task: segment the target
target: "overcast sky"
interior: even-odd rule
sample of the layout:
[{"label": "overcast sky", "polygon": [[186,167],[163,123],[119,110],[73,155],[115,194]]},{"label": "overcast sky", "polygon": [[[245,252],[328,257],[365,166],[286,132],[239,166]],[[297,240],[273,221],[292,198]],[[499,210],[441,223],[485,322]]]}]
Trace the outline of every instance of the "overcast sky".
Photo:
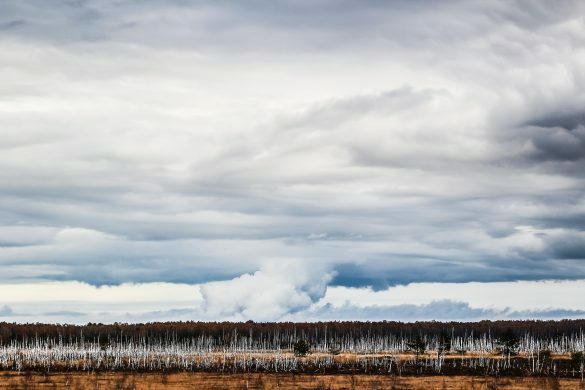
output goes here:
[{"label": "overcast sky", "polygon": [[556,318],[584,316],[585,302],[570,298],[571,292],[585,292],[585,5],[582,1],[481,1],[197,0],[6,0],[0,6],[0,321],[136,321],[158,319],[405,319]]}]

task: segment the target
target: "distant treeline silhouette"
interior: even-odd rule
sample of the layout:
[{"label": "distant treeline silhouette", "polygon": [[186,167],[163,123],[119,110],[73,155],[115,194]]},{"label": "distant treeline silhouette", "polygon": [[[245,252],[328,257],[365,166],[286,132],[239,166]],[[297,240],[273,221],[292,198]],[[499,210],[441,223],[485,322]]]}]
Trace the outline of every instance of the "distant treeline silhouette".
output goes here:
[{"label": "distant treeline silhouette", "polygon": [[281,342],[288,345],[294,340],[304,339],[313,344],[321,343],[325,340],[359,340],[393,336],[401,338],[413,338],[420,335],[427,337],[436,337],[442,334],[448,334],[452,337],[478,338],[487,335],[497,338],[506,331],[512,331],[519,336],[529,333],[532,337],[553,339],[559,337],[580,334],[585,328],[585,319],[573,320],[548,321],[534,320],[508,321],[450,322],[442,322],[432,321],[407,323],[392,321],[369,322],[343,321],[300,323],[286,322],[158,322],[133,324],[123,323],[104,324],[98,323],[89,323],[85,325],[53,324],[32,323],[24,324],[0,322],[0,343],[5,344],[15,341],[37,339],[60,339],[64,342],[83,339],[89,342],[108,340],[126,341],[147,339],[154,340],[189,340],[201,337],[213,340],[215,344],[227,344],[242,337],[261,343],[268,341],[273,345]]}]

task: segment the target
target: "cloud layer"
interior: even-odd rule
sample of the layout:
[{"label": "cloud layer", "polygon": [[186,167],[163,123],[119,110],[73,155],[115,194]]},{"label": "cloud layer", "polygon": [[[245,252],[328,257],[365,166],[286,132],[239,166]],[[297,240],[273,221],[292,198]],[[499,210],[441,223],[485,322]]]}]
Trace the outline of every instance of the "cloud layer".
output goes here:
[{"label": "cloud layer", "polygon": [[412,282],[488,282],[585,278],[585,28],[582,2],[461,1],[452,3],[360,1],[194,2],[152,0],[59,2],[49,5],[37,0],[0,3],[0,282],[78,281],[95,285],[162,282],[204,285],[202,292],[214,315],[272,318],[293,315],[323,298],[327,286],[387,287]]},{"label": "cloud layer", "polygon": [[313,321],[336,320],[398,320],[405,321],[438,320],[474,321],[485,319],[553,319],[582,318],[585,314],[585,305],[581,297],[585,294],[585,280],[561,281],[474,283],[418,283],[375,291],[370,288],[325,287],[330,276],[326,272],[322,278],[309,277],[304,268],[300,270],[292,265],[275,268],[269,265],[254,274],[246,274],[231,280],[194,285],[165,283],[127,284],[98,287],[79,282],[38,282],[19,284],[0,284],[0,317],[0,321],[77,323],[98,322],[144,322],[173,320],[224,321]]}]

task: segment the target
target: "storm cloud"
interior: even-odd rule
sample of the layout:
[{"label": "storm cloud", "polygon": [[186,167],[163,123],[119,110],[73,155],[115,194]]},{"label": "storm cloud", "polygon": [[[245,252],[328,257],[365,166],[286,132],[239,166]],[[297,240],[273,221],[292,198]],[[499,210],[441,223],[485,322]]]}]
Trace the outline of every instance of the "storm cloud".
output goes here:
[{"label": "storm cloud", "polygon": [[[419,1],[222,1],[56,1],[24,0],[0,5],[0,283],[78,281],[98,286],[158,282],[201,285],[214,316],[261,317],[263,304],[275,307],[269,320],[304,311],[323,298],[331,286],[387,288],[408,283],[450,283],[585,279],[585,6],[582,2],[462,1],[447,3]],[[280,280],[269,303],[259,298],[257,286]],[[418,310],[409,306],[386,313],[414,317]],[[243,300],[227,299],[223,291],[241,287]]]}]

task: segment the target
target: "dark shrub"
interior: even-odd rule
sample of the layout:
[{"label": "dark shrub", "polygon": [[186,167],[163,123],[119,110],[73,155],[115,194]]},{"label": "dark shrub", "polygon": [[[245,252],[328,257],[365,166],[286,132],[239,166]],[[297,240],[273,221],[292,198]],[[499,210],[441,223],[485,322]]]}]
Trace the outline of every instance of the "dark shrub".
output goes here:
[{"label": "dark shrub", "polygon": [[310,348],[308,344],[305,340],[301,339],[295,343],[293,347],[295,356],[305,356],[310,352]]}]

